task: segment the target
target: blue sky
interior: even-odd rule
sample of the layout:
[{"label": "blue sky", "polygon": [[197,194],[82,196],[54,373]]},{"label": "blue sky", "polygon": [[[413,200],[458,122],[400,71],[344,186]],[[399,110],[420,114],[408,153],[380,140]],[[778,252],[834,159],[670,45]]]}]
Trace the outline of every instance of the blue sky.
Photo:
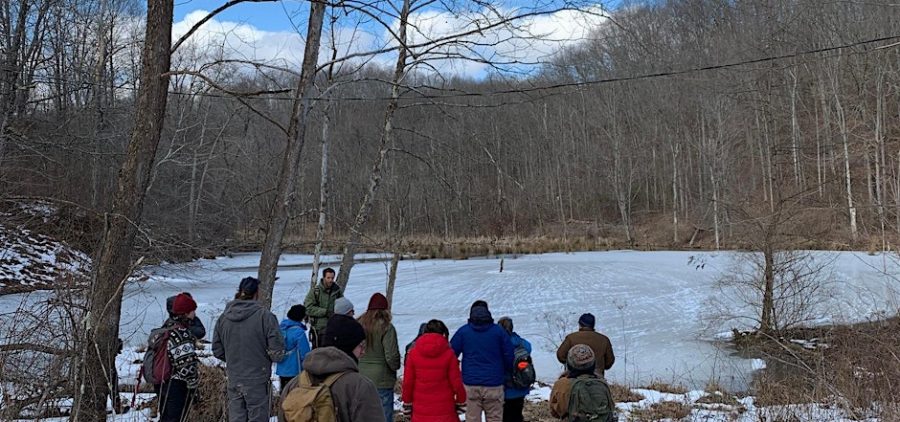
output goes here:
[{"label": "blue sky", "polygon": [[[301,0],[286,0],[273,2],[253,3],[249,2],[236,5],[217,16],[216,19],[250,24],[258,28],[271,31],[293,31],[291,23],[286,11],[292,14],[303,13],[308,9],[308,2]],[[210,11],[224,4],[227,0],[175,0],[175,21],[180,21],[189,13],[196,10],[205,10]],[[302,24],[302,17],[297,23]]]},{"label": "blue sky", "polygon": [[[208,53],[246,60],[298,64],[301,59],[309,4],[308,0],[280,0],[275,2],[250,2],[237,4],[214,18],[191,38],[194,43],[208,49]],[[520,23],[529,29],[511,29],[499,27],[494,30],[475,33],[466,37],[468,41],[485,47],[476,47],[480,56],[501,62],[511,60],[516,69],[534,69],[533,64],[544,62],[564,46],[573,44],[588,37],[588,29],[600,23],[596,15],[572,11],[561,12],[529,18]],[[354,23],[355,17],[342,15],[332,33],[337,42],[340,57],[347,54],[378,50],[392,42],[386,29],[370,21],[357,27]],[[411,17],[415,30],[410,33],[410,41],[415,42],[474,29],[472,18],[440,9],[424,9]],[[208,12],[224,4],[228,0],[176,0],[173,31],[176,36],[183,33]],[[423,58],[443,73],[473,76],[485,75],[490,67],[476,60],[441,60],[444,50],[436,49]],[[371,60],[386,66],[393,65],[394,53],[371,56]],[[503,0],[505,6],[535,7],[535,0]],[[472,56],[470,52],[455,46],[450,46],[443,49]],[[540,1],[559,5],[561,0]],[[528,41],[528,35],[540,38]],[[369,59],[359,59],[360,64]]]}]

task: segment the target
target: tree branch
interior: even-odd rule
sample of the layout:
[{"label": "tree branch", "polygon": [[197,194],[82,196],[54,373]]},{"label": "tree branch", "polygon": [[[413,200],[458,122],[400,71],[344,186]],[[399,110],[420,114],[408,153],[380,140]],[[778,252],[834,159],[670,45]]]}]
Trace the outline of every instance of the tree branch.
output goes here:
[{"label": "tree branch", "polygon": [[216,9],[211,12],[197,23],[176,42],[171,48],[170,53],[174,53],[186,40],[204,24],[213,18],[213,17],[234,5],[246,2],[274,2],[278,0],[232,0]]}]

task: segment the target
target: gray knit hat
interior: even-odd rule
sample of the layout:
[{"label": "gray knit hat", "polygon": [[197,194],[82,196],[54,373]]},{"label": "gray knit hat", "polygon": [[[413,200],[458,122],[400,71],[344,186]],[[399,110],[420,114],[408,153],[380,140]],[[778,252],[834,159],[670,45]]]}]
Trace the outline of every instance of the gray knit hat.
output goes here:
[{"label": "gray knit hat", "polygon": [[341,298],[336,299],[334,305],[334,315],[348,315],[352,311],[354,311],[354,305],[348,299],[344,297],[339,297]]},{"label": "gray knit hat", "polygon": [[567,356],[567,366],[575,370],[587,370],[594,367],[595,357],[593,350],[589,346],[582,344],[577,344],[570,349]]}]

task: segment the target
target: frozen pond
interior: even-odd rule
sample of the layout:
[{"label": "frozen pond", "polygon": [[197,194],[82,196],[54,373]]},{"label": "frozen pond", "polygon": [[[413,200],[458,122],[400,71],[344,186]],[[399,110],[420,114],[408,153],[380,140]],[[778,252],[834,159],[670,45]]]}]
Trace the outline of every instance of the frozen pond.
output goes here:
[{"label": "frozen pond", "polygon": [[[487,300],[495,320],[502,316],[512,316],[518,333],[533,343],[535,363],[539,379],[552,382],[563,368],[555,359],[555,346],[566,332],[576,330],[578,315],[586,311],[596,314],[598,329],[611,337],[618,361],[608,375],[613,381],[638,385],[654,379],[702,388],[711,378],[732,389],[742,389],[759,363],[734,356],[709,341],[718,332],[727,332],[734,323],[708,328],[703,317],[714,291],[711,284],[732,267],[738,253],[617,251],[530,255],[505,260],[505,270],[500,274],[498,259],[400,261],[393,309],[401,346],[413,339],[420,323],[432,318],[443,319],[453,332],[466,321],[470,304],[477,299]],[[212,334],[212,326],[243,276],[255,276],[259,254],[247,254],[213,260],[203,260],[188,264],[150,267],[151,280],[127,285],[120,332],[128,345],[139,346],[146,338],[148,332],[163,321],[165,298],[180,291],[191,291],[199,305],[198,313]],[[898,274],[897,258],[856,253],[815,253],[832,264],[833,287],[826,305],[829,319],[840,321],[859,320],[898,310],[895,292],[900,283],[884,273]],[[282,259],[272,307],[280,321],[292,303],[302,303],[309,286],[310,270],[298,264],[311,262],[311,256],[285,255]],[[356,265],[346,294],[361,315],[371,294],[385,289],[388,262],[369,262]],[[0,298],[0,307],[13,306],[13,297]],[[747,312],[735,306],[735,313]]]}]

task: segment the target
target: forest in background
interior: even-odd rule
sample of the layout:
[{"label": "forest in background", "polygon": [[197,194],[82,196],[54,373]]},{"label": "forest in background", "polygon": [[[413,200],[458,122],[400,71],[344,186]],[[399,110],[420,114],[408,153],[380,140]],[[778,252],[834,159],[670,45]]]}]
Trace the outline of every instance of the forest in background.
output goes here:
[{"label": "forest in background", "polygon": [[[380,188],[364,233],[372,249],[398,237],[437,243],[451,239],[551,238],[585,247],[745,247],[754,222],[790,203],[792,219],[784,226],[805,248],[887,248],[900,231],[900,33],[900,8],[888,2],[842,2],[693,0],[640,2],[618,8],[582,42],[564,49],[526,75],[508,72],[518,65],[497,60],[486,75],[476,78],[412,70],[401,83],[393,137],[386,151]],[[124,156],[131,128],[143,33],[138,21],[142,6],[133,0],[26,0],[0,10],[3,56],[0,84],[0,194],[5,198],[47,198],[78,207],[97,238],[115,189],[116,172]],[[146,236],[174,249],[258,246],[264,238],[286,142],[274,134],[291,116],[291,90],[299,75],[274,66],[252,66],[223,58],[221,47],[187,44],[173,57],[172,70],[191,70],[171,77],[165,124],[153,169],[142,224]],[[319,72],[285,243],[302,249],[315,234],[320,198],[323,135],[329,137],[325,243],[346,237],[367,188],[373,160],[378,156],[383,113],[391,98],[391,68],[369,62],[349,60]]]}]

